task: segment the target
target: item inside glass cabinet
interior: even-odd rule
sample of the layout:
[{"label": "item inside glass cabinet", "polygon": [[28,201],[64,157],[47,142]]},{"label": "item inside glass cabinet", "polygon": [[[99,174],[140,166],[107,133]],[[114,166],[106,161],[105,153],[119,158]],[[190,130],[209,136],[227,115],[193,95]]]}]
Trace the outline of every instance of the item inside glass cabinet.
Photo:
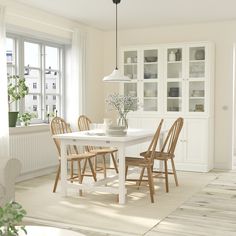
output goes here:
[{"label": "item inside glass cabinet", "polygon": [[179,87],[171,87],[169,90],[169,97],[179,97]]},{"label": "item inside glass cabinet", "polygon": [[202,104],[196,104],[195,107],[195,112],[204,112],[204,105]]},{"label": "item inside glass cabinet", "polygon": [[170,52],[168,56],[168,60],[171,61],[176,61],[176,55],[173,50],[171,51]]}]

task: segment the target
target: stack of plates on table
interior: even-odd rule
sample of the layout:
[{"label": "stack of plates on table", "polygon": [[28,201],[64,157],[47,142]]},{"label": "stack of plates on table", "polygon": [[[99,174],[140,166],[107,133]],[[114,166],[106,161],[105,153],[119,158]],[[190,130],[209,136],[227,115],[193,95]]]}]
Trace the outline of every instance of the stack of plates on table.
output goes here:
[{"label": "stack of plates on table", "polygon": [[110,136],[125,136],[127,134],[127,130],[125,126],[109,126],[106,130],[106,134]]}]

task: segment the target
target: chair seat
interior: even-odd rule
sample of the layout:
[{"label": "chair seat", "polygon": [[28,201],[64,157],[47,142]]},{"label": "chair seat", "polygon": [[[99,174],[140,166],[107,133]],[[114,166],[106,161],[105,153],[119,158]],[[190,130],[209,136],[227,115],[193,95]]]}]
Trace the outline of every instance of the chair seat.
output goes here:
[{"label": "chair seat", "polygon": [[[174,154],[171,154],[163,152],[159,152],[155,151],[154,158],[154,159],[159,160],[167,160],[173,158],[174,158]],[[146,152],[142,152],[141,154],[140,152],[140,156],[145,156]]]},{"label": "chair seat", "polygon": [[125,157],[125,161],[127,162],[125,162],[127,166],[147,166],[151,164],[151,162],[143,158],[129,157]]},{"label": "chair seat", "polygon": [[113,148],[98,148],[90,150],[90,152],[98,155],[107,154],[113,153],[117,151],[117,149]]},{"label": "chair seat", "polygon": [[[85,153],[75,154],[71,154],[67,156],[67,160],[70,161],[74,161],[78,160],[85,159],[93,157],[97,156],[96,155],[95,153],[91,153],[87,152]],[[61,160],[61,157],[59,157],[59,160]]]}]

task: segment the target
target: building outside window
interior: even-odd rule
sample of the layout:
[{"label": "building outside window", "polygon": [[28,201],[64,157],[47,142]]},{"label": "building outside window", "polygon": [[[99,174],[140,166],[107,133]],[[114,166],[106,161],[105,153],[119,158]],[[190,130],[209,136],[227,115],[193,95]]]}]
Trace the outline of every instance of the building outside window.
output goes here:
[{"label": "building outside window", "polygon": [[61,115],[62,106],[63,80],[64,49],[64,45],[60,45],[52,42],[48,42],[32,38],[32,40],[23,36],[8,34],[6,42],[6,48],[7,70],[8,76],[17,75],[26,78],[26,83],[29,88],[29,94],[25,96],[25,98],[11,105],[10,110],[19,110],[21,113],[26,112],[30,112],[34,113],[36,117],[35,122],[39,122],[47,119],[47,114],[52,114],[57,108],[58,115]]}]

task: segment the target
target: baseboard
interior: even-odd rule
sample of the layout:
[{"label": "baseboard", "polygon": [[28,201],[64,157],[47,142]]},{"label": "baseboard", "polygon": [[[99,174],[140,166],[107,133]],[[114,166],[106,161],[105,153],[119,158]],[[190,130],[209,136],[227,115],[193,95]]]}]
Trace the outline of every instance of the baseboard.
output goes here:
[{"label": "baseboard", "polygon": [[16,182],[20,182],[23,181],[37,177],[53,173],[57,170],[58,165],[54,165],[56,166],[53,166],[37,170],[35,170],[31,172],[21,174],[17,179]]}]

